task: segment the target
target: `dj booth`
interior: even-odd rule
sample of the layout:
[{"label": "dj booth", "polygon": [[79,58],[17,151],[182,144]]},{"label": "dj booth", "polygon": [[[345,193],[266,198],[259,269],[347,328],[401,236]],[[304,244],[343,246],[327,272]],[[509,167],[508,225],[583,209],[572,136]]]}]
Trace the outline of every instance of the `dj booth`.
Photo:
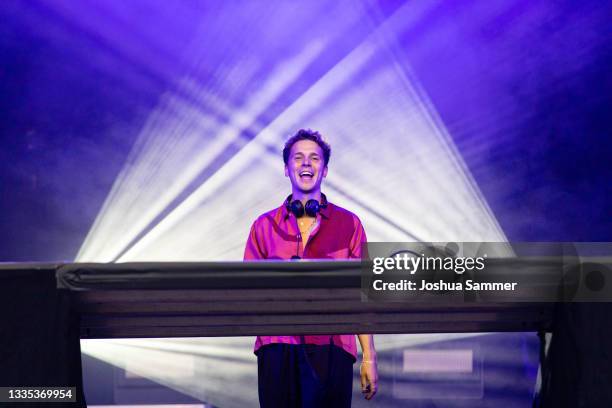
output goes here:
[{"label": "dj booth", "polygon": [[408,302],[365,302],[361,287],[360,262],[318,262],[244,262],[86,264],[5,264],[0,266],[0,304],[2,312],[0,343],[0,387],[69,386],[78,388],[77,402],[68,406],[84,406],[79,338],[205,337],[210,336],[250,336],[294,333],[299,334],[366,333],[506,332],[549,331],[560,324],[554,316],[559,313],[553,303],[500,303],[454,302],[447,304]]}]

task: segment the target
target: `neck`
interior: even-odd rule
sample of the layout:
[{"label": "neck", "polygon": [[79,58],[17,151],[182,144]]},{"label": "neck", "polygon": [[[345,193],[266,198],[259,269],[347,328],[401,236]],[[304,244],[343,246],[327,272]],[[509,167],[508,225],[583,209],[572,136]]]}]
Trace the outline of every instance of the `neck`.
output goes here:
[{"label": "neck", "polygon": [[299,200],[305,205],[308,200],[313,199],[314,199],[320,202],[322,201],[321,193],[320,188],[319,190],[311,192],[306,193],[301,191],[297,191],[293,190],[292,193],[292,199],[295,200]]}]

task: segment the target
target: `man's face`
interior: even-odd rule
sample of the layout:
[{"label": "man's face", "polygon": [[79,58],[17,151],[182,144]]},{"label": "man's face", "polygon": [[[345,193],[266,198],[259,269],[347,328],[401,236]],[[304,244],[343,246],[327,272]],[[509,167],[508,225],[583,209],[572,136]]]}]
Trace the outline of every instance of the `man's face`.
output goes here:
[{"label": "man's face", "polygon": [[289,177],[292,185],[293,189],[305,193],[311,193],[320,190],[322,180],[327,174],[327,168],[324,163],[323,152],[321,148],[316,142],[309,140],[300,140],[293,145],[291,149],[287,165],[285,167],[285,176]]}]

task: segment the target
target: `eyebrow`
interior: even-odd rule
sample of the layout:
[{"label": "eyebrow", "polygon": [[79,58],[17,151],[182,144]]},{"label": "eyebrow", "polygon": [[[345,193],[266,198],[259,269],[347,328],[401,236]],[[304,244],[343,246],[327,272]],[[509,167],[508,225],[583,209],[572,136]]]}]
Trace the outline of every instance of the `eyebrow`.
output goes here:
[{"label": "eyebrow", "polygon": [[[311,157],[313,156],[320,157],[320,154],[316,152],[312,152],[307,155]],[[293,157],[300,156],[304,156],[304,153],[302,152],[297,152],[293,154]]]},{"label": "eyebrow", "polygon": [[[312,152],[307,155],[309,156],[320,156],[319,153],[313,152]],[[300,152],[296,153],[293,155],[304,155],[304,153]]]}]

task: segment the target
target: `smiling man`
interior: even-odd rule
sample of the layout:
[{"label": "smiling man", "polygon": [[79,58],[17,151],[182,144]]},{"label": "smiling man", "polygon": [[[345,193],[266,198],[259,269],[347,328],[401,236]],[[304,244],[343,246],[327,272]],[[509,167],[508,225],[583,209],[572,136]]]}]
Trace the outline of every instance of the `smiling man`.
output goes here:
[{"label": "smiling man", "polygon": [[[283,150],[286,177],[290,179],[292,191],[281,206],[262,215],[253,223],[245,250],[244,260],[273,259],[341,259],[360,258],[362,246],[366,241],[366,235],[360,221],[356,215],[329,202],[321,190],[322,181],[327,175],[331,149],[318,132],[302,129],[288,139]],[[288,336],[258,336],[254,346],[258,360],[259,398],[261,407],[351,407],[353,364],[357,359],[355,335],[347,335]],[[376,354],[372,335],[357,335],[362,349],[361,380],[362,391],[366,399],[371,399],[377,391],[377,377]]]}]

